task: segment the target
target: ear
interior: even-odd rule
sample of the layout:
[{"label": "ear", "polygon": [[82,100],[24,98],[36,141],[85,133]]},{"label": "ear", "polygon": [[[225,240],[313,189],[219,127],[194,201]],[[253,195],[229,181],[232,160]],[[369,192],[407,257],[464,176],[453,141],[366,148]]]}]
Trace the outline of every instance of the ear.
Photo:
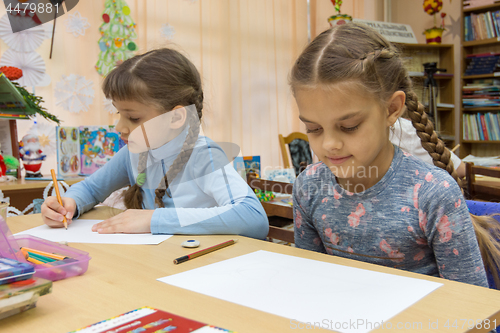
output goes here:
[{"label": "ear", "polygon": [[389,127],[393,125],[402,114],[406,106],[405,105],[406,94],[402,91],[397,91],[389,98],[388,102],[387,117],[387,126]]},{"label": "ear", "polygon": [[169,111],[173,113],[172,118],[170,126],[173,129],[178,129],[183,127],[185,123],[186,119],[186,109],[182,106],[178,105],[171,111]]}]

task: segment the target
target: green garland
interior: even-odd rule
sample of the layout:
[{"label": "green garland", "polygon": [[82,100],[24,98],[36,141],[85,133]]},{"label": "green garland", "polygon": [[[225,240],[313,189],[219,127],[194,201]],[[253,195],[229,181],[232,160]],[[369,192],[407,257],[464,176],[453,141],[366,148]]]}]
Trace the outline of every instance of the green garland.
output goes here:
[{"label": "green garland", "polygon": [[21,86],[16,82],[10,81],[17,89],[23,97],[29,107],[46,119],[53,121],[60,125],[60,120],[56,116],[49,113],[47,111],[41,104],[43,101],[42,97],[36,96],[28,92],[25,88]]}]

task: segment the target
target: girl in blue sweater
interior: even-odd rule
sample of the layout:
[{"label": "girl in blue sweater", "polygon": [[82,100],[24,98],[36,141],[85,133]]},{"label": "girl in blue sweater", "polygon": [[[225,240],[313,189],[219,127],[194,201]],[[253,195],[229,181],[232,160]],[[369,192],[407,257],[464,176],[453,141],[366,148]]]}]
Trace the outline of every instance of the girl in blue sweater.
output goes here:
[{"label": "girl in blue sweater", "polygon": [[42,206],[43,222],[52,227],[62,227],[63,214],[70,221],[105,200],[112,192],[125,186],[130,185],[124,196],[126,211],[93,226],[93,231],[101,233],[203,234],[236,234],[264,239],[268,232],[268,220],[262,206],[248,185],[236,172],[220,146],[200,134],[200,120],[202,116],[203,95],[199,73],[193,64],[177,51],[170,49],[159,49],[129,59],[109,73],[102,84],[105,97],[112,99],[120,115],[116,128],[127,145],[99,170],[83,181],[74,185],[64,194],[62,207],[54,197],[49,197]]}]

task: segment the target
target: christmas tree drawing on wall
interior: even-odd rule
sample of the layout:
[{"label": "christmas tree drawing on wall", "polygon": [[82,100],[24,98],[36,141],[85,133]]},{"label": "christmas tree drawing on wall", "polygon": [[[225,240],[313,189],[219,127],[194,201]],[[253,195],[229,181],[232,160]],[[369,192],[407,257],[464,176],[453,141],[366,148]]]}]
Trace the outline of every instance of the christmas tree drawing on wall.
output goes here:
[{"label": "christmas tree drawing on wall", "polygon": [[101,37],[98,43],[100,50],[98,61],[96,65],[96,69],[100,75],[105,76],[117,65],[133,56],[133,52],[137,50],[137,45],[132,41],[138,37],[135,30],[136,25],[130,16],[130,9],[124,0],[106,0],[105,5],[105,9],[102,16],[104,22],[99,29]]}]

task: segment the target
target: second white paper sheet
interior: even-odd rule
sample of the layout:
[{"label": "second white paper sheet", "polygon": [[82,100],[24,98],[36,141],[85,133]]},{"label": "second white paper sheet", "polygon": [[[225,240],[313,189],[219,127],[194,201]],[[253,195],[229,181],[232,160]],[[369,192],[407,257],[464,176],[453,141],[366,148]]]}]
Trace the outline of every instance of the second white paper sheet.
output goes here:
[{"label": "second white paper sheet", "polygon": [[290,328],[299,328],[298,323],[319,323],[320,327],[341,332],[367,332],[377,327],[441,286],[440,283],[377,272],[291,256],[261,250],[248,254],[174,275],[157,279],[162,282],[290,319]]},{"label": "second white paper sheet", "polygon": [[68,229],[62,228],[51,228],[46,225],[39,226],[16,234],[19,235],[30,235],[51,241],[58,242],[62,241],[80,243],[92,243],[115,244],[158,244],[171,237],[171,235],[134,234],[124,234],[120,233],[116,234],[100,234],[91,230],[93,225],[104,220],[94,220],[78,219],[68,226]]}]

